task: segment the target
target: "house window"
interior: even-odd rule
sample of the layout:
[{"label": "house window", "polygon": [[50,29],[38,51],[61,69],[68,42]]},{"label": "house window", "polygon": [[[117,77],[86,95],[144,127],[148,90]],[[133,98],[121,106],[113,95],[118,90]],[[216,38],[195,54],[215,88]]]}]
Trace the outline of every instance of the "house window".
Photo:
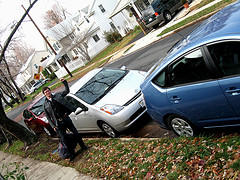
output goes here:
[{"label": "house window", "polygon": [[106,12],[106,11],[102,5],[99,5],[99,7],[102,13]]},{"label": "house window", "polygon": [[60,49],[61,47],[59,43],[60,42],[56,42],[57,47]]},{"label": "house window", "polygon": [[71,38],[69,39],[74,40],[75,36],[73,33],[68,36]]},{"label": "house window", "polygon": [[99,36],[97,34],[93,36],[94,41],[96,42],[100,40]]},{"label": "house window", "polygon": [[91,22],[87,19],[89,18],[84,17],[87,23]]},{"label": "house window", "polygon": [[53,47],[55,51],[58,51],[59,49],[57,45],[55,44],[53,44]]},{"label": "house window", "polygon": [[114,31],[117,31],[117,29],[113,23],[112,22],[109,23],[111,27]]},{"label": "house window", "polygon": [[148,0],[143,0],[143,1],[146,6],[149,6],[150,4]]},{"label": "house window", "polygon": [[77,49],[73,49],[74,54],[77,55],[78,55],[78,50]]},{"label": "house window", "polygon": [[49,53],[52,55],[53,55],[53,51],[50,49],[48,49]]}]

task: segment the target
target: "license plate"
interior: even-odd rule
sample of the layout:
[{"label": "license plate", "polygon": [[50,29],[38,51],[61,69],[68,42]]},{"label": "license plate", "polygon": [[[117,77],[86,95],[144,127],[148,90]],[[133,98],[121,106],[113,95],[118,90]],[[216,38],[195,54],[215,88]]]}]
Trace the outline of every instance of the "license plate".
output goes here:
[{"label": "license plate", "polygon": [[145,103],[144,100],[141,100],[139,103],[140,106],[144,108],[145,107]]},{"label": "license plate", "polygon": [[149,18],[149,22],[153,21],[152,20],[152,18]]}]

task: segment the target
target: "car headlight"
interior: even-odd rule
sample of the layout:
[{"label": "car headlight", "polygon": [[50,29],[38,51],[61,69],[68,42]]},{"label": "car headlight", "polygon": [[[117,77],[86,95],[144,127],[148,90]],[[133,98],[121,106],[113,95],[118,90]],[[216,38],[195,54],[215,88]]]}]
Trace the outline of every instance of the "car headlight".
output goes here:
[{"label": "car headlight", "polygon": [[113,115],[119,112],[120,111],[125,107],[118,105],[107,104],[109,105],[105,105],[100,108],[101,110],[109,114]]}]

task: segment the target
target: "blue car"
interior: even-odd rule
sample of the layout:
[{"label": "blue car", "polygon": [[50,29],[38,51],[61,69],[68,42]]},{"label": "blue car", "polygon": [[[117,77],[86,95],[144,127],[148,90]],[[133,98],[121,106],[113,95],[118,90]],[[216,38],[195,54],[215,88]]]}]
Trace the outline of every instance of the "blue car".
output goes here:
[{"label": "blue car", "polygon": [[234,126],[240,126],[240,19],[240,1],[226,7],[208,19],[171,49],[166,57],[155,64],[150,71],[149,74],[141,86],[141,91],[143,92],[148,113],[162,128],[171,129],[178,135],[182,136],[193,136],[200,132],[203,128],[212,128]]}]

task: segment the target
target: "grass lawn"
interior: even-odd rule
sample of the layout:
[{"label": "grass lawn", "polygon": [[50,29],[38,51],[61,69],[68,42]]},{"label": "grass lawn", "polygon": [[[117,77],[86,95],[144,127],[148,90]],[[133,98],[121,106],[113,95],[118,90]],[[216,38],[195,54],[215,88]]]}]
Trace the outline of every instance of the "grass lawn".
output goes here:
[{"label": "grass lawn", "polygon": [[233,134],[229,135],[222,135],[185,138],[181,137],[171,139],[167,138],[155,139],[110,139],[84,139],[85,143],[91,148],[83,153],[77,145],[78,155],[72,163],[67,160],[62,160],[57,153],[53,153],[58,146],[58,141],[46,137],[40,138],[40,143],[30,146],[25,152],[24,144],[17,140],[9,149],[5,150],[7,144],[1,145],[0,150],[5,152],[17,154],[22,156],[51,162],[77,169],[80,173],[92,175],[97,178],[114,179],[195,179],[240,179],[240,138],[239,134]]}]

